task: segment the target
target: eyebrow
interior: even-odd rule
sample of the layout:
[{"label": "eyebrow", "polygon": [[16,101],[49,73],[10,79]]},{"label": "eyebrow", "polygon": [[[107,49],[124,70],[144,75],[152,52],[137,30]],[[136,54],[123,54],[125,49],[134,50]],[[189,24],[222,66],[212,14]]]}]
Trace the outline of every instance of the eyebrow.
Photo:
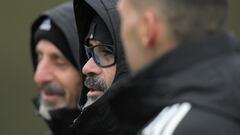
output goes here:
[{"label": "eyebrow", "polygon": [[89,40],[89,44],[94,46],[97,45],[101,44],[101,42],[97,40]]},{"label": "eyebrow", "polygon": [[[47,54],[51,59],[60,59],[58,58],[63,59],[67,59],[64,55],[60,53],[54,53],[56,52]],[[35,51],[37,56],[42,55],[44,54],[42,50],[41,52],[41,49],[36,48]]]}]

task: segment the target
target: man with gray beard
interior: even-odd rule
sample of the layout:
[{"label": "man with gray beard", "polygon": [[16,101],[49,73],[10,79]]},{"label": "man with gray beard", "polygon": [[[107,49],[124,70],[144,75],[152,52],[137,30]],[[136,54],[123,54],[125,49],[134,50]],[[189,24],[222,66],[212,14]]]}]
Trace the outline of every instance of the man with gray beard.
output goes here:
[{"label": "man with gray beard", "polygon": [[31,49],[32,61],[34,69],[34,81],[38,87],[39,96],[34,99],[34,103],[37,109],[37,112],[41,118],[43,118],[49,126],[51,135],[70,135],[74,133],[74,132],[70,126],[72,122],[80,113],[78,103],[80,95],[81,83],[81,77],[79,70],[79,53],[78,51],[79,45],[73,10],[72,2],[70,1],[45,12],[38,17],[34,22],[31,28]]},{"label": "man with gray beard", "polygon": [[125,60],[121,42],[120,37],[120,20],[116,8],[117,0],[75,0],[74,5],[75,15],[79,34],[80,44],[80,58],[88,60],[86,61],[80,61],[81,68],[84,76],[84,86],[81,92],[80,105],[82,108],[82,112],[76,120],[75,122],[75,126],[77,130],[77,134],[82,135],[118,135],[122,132],[118,125],[118,121],[116,121],[115,117],[112,113],[110,108],[109,103],[106,99],[110,94],[115,92],[110,89],[118,84],[128,73],[128,68]]},{"label": "man with gray beard", "polygon": [[[94,90],[98,90],[99,92],[98,94],[92,95],[88,94],[87,97],[87,101],[84,106],[85,107],[86,107],[94,103],[97,99],[103,95],[104,91],[108,89],[110,86],[107,85],[105,81],[93,75],[88,75],[86,78],[85,82],[84,80],[84,84],[87,88],[91,88],[91,91],[90,92]],[[96,91],[95,93],[97,93]]]},{"label": "man with gray beard", "polygon": [[111,35],[106,25],[102,19],[97,15],[95,15],[92,20],[89,30],[84,42],[84,46],[85,50],[88,60],[84,66],[83,67],[82,71],[85,76],[86,74],[86,78],[84,82],[85,86],[88,87],[89,90],[87,94],[87,101],[85,105],[83,106],[85,107],[91,104],[104,94],[104,93],[111,85],[114,79],[116,71],[115,56],[115,49],[113,41],[111,37]]}]

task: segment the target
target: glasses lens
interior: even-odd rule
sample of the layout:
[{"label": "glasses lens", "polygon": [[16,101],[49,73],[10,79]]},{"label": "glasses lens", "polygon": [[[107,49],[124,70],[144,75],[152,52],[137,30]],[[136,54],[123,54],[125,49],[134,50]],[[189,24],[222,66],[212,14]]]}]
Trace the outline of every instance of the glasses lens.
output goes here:
[{"label": "glasses lens", "polygon": [[114,51],[112,46],[106,45],[96,45],[98,46],[94,46],[93,51],[93,57],[96,63],[102,66],[108,66],[114,64],[115,60]]}]

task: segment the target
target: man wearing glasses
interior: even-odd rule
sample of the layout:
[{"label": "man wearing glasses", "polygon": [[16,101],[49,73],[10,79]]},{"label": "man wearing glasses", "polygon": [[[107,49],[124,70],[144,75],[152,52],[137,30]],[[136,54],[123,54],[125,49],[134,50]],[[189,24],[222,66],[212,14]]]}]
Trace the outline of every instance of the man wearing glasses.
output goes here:
[{"label": "man wearing glasses", "polygon": [[74,127],[77,129],[77,135],[117,135],[122,134],[119,128],[119,124],[112,112],[108,100],[107,102],[108,96],[115,93],[115,91],[111,90],[112,88],[119,84],[121,79],[125,78],[128,73],[128,68],[125,59],[121,42],[120,35],[120,19],[117,12],[116,8],[117,0],[74,0],[74,6],[76,21],[77,26],[79,35],[80,43],[80,56],[83,60],[87,59],[87,61],[80,61],[80,65],[83,73],[84,86],[81,92],[80,104],[82,111],[78,118],[75,121]]},{"label": "man wearing glasses", "polygon": [[85,86],[89,88],[89,90],[87,94],[87,101],[84,107],[85,107],[91,104],[104,94],[104,93],[111,85],[114,79],[116,71],[115,56],[115,49],[114,44],[112,40],[111,35],[107,27],[103,21],[99,16],[95,16],[92,21],[89,32],[86,38],[85,37],[85,42],[86,44],[84,46],[86,54],[88,58],[87,62],[84,66],[82,70],[83,74],[86,75],[86,79],[84,83]]}]

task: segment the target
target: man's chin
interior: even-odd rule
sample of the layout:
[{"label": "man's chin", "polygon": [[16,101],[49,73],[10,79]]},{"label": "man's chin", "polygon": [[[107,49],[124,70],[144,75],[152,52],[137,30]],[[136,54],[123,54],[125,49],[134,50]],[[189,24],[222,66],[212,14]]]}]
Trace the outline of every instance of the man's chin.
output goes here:
[{"label": "man's chin", "polygon": [[62,103],[54,104],[54,105],[49,103],[45,101],[41,101],[40,103],[39,112],[40,115],[47,120],[51,120],[51,116],[49,112],[53,110],[55,110],[67,107],[67,103],[63,102]]},{"label": "man's chin", "polygon": [[87,96],[87,102],[85,103],[84,108],[92,104],[98,100],[101,96]]}]

